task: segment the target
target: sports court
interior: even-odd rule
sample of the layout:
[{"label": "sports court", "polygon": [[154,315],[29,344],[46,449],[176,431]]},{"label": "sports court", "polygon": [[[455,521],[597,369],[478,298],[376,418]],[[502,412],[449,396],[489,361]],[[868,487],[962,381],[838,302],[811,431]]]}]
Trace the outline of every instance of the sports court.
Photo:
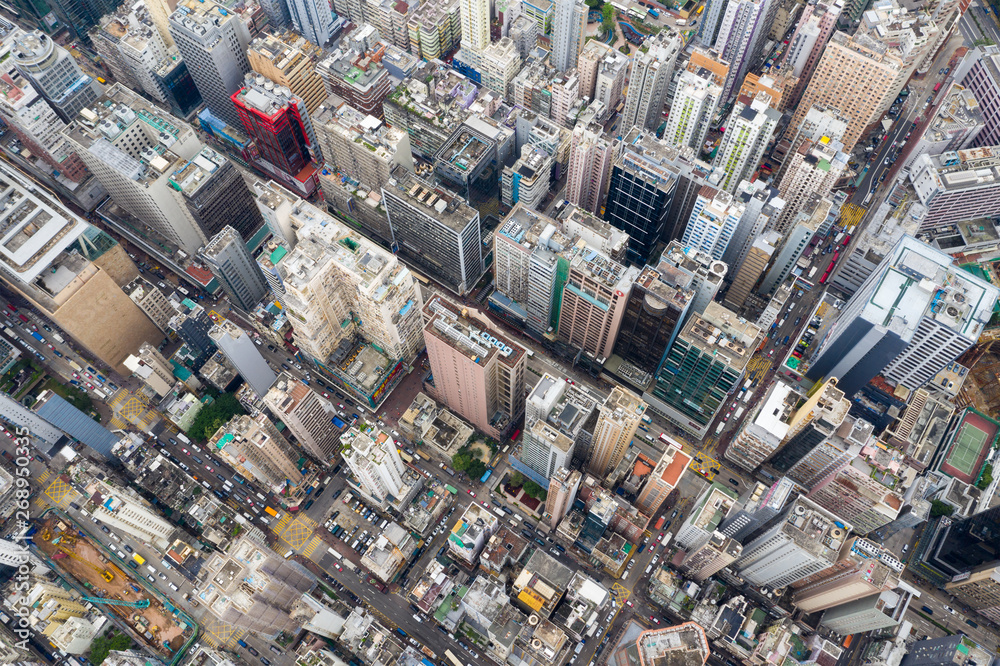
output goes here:
[{"label": "sports court", "polygon": [[967,483],[974,483],[977,479],[980,469],[990,450],[998,431],[997,424],[968,409],[958,428],[949,452],[941,466],[941,471]]}]

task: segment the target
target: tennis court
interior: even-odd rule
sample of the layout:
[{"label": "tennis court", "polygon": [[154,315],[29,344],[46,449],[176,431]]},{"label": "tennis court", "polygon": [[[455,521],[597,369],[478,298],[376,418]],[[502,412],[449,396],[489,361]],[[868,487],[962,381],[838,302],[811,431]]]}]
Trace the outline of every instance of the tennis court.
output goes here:
[{"label": "tennis court", "polygon": [[979,459],[983,446],[989,434],[965,421],[956,437],[954,446],[947,460],[949,465],[965,475],[972,475],[974,467]]}]

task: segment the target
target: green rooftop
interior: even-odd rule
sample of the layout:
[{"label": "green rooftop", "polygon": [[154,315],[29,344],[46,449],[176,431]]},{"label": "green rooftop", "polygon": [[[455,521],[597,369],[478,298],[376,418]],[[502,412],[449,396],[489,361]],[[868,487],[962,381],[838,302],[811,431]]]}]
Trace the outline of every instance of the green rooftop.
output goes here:
[{"label": "green rooftop", "polygon": [[270,258],[272,265],[276,265],[280,262],[282,258],[288,254],[288,250],[284,246],[279,246],[271,253]]}]

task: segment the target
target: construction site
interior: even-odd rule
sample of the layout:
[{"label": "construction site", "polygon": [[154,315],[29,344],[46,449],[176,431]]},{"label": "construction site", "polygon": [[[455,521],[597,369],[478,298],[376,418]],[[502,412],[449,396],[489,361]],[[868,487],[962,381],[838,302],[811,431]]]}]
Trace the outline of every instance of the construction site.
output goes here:
[{"label": "construction site", "polygon": [[167,662],[173,661],[189,638],[195,627],[171,606],[165,606],[161,600],[147,590],[138,576],[128,575],[126,563],[106,553],[75,525],[51,511],[40,518],[34,537],[34,542],[39,551],[48,557],[66,576],[74,581],[84,594],[84,600],[100,606],[106,614],[115,616],[132,629],[133,638],[143,643],[156,654],[163,656]]}]

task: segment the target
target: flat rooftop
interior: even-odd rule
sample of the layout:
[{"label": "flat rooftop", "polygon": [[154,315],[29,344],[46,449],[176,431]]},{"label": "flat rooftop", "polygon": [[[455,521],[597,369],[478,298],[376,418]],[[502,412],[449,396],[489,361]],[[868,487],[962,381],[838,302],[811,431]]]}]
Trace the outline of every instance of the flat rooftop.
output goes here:
[{"label": "flat rooftop", "polygon": [[761,329],[754,324],[738,318],[736,314],[713,301],[701,315],[695,315],[690,318],[681,334],[685,339],[699,347],[704,352],[725,357],[727,363],[732,367],[742,369],[750,359],[760,341],[762,334]]},{"label": "flat rooftop", "polygon": [[402,166],[398,166],[393,169],[390,181],[383,189],[400,198],[413,207],[457,232],[463,231],[480,213],[472,208],[457,194],[443,188],[434,187]]},{"label": "flat rooftop", "polygon": [[424,329],[425,335],[431,335],[444,341],[451,346],[474,359],[477,364],[484,366],[498,356],[505,365],[514,365],[526,353],[519,345],[493,330],[487,330],[483,323],[469,318],[463,315],[464,310],[439,296],[435,296],[425,304],[424,315],[427,322]]}]

